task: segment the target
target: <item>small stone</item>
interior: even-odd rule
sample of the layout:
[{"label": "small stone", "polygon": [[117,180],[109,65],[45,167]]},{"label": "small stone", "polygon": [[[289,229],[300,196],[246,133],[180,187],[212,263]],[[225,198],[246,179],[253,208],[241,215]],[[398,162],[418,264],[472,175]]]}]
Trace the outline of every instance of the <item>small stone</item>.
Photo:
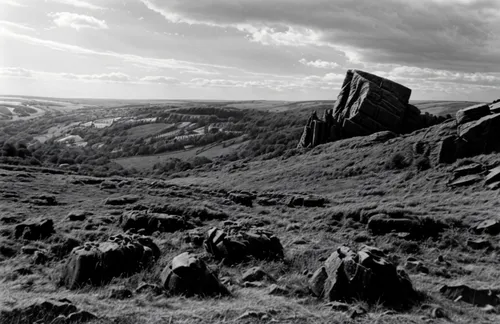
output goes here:
[{"label": "small stone", "polygon": [[489,314],[495,314],[497,313],[497,309],[493,306],[491,305],[487,305],[481,308],[484,312],[485,312]]},{"label": "small stone", "polygon": [[350,306],[348,304],[340,302],[332,302],[327,304],[329,306],[330,306],[333,311],[343,312],[347,312],[348,311]]},{"label": "small stone", "polygon": [[468,246],[473,249],[477,250],[484,249],[491,247],[491,243],[487,240],[483,239],[479,239],[473,240],[469,239],[467,242],[467,246]]},{"label": "small stone", "polygon": [[289,290],[285,287],[276,285],[277,284],[274,284],[269,287],[268,295],[272,295],[285,296],[290,294]]},{"label": "small stone", "polygon": [[367,314],[367,310],[363,307],[359,305],[357,305],[353,307],[348,311],[347,316],[352,319],[354,319],[362,316]]},{"label": "small stone", "polygon": [[260,281],[266,278],[270,277],[262,268],[258,267],[254,267],[246,271],[242,276],[242,281],[246,281],[251,282],[256,281]]}]

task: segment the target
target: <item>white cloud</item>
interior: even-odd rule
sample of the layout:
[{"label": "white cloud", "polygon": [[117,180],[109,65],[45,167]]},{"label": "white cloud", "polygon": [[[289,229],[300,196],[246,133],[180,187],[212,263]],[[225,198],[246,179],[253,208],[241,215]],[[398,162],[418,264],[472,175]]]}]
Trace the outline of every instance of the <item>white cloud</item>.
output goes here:
[{"label": "white cloud", "polygon": [[69,27],[78,30],[87,28],[92,29],[109,29],[105,21],[97,19],[97,18],[85,15],[66,12],[50,13],[49,16],[54,19],[54,22],[57,26],[62,27]]},{"label": "white cloud", "polygon": [[23,24],[12,22],[8,21],[0,20],[0,25],[9,26],[7,27],[12,27],[20,29],[27,31],[35,31],[35,29],[30,27]]},{"label": "white cloud", "polygon": [[0,0],[0,4],[6,4],[11,6],[20,7],[27,7],[26,5],[21,3],[17,1],[11,0]]},{"label": "white cloud", "polygon": [[171,77],[161,76],[147,76],[142,78],[141,77],[140,81],[150,83],[167,84],[171,85],[178,84],[180,83],[179,79]]},{"label": "white cloud", "polygon": [[28,70],[23,68],[15,67],[6,67],[4,68],[0,68],[0,77],[4,77],[25,78],[32,78],[33,74],[31,70]]},{"label": "white cloud", "polygon": [[314,61],[307,61],[307,60],[303,58],[299,60],[300,63],[304,65],[313,67],[318,68],[327,69],[331,69],[339,67],[339,64],[332,62],[320,60],[318,59]]},{"label": "white cloud", "polygon": [[104,10],[105,8],[91,3],[86,1],[78,0],[49,0],[51,1],[76,7],[81,8],[95,10]]}]

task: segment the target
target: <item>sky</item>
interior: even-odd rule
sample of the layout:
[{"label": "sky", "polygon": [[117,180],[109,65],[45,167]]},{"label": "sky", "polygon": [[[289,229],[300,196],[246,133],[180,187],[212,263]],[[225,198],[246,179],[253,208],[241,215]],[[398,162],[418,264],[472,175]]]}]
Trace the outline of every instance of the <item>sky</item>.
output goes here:
[{"label": "sky", "polygon": [[412,100],[454,100],[491,101],[500,97],[500,0],[177,0],[0,0],[0,94],[81,98],[165,99],[284,100],[335,100],[348,69],[359,69],[391,79],[413,89]]}]

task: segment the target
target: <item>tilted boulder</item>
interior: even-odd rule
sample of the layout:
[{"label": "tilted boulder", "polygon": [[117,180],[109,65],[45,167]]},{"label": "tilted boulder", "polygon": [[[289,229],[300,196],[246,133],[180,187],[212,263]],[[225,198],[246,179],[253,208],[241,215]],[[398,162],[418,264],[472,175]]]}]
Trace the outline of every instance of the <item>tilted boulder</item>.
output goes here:
[{"label": "tilted boulder", "polygon": [[15,226],[15,231],[14,233],[16,238],[20,238],[28,240],[34,240],[43,239],[48,237],[55,233],[53,221],[50,219],[41,219],[29,221],[19,224]]},{"label": "tilted boulder", "polygon": [[130,236],[121,234],[111,237],[108,241],[100,243],[88,242],[81,246],[74,249],[70,254],[62,273],[62,281],[65,286],[70,289],[75,289],[86,284],[101,285],[109,281],[113,278],[123,275],[129,275],[137,272],[158,258],[160,253],[159,249],[156,245],[150,238],[134,234]]},{"label": "tilted boulder", "polygon": [[182,216],[164,214],[133,211],[124,212],[120,219],[120,224],[124,231],[131,230],[132,232],[136,232],[143,230],[145,234],[150,234],[156,231],[163,232],[174,232],[186,228],[187,224],[185,220]]},{"label": "tilted boulder", "polygon": [[458,135],[460,140],[459,145],[459,156],[463,157],[486,153],[496,152],[500,151],[500,141],[498,140],[500,137],[500,113],[488,115],[476,120],[458,126]]},{"label": "tilted boulder", "polygon": [[247,232],[241,231],[233,231],[228,233],[215,227],[208,231],[204,244],[205,249],[216,258],[220,259],[224,259],[228,262],[234,262],[241,261],[250,256],[259,259],[270,259],[283,258],[283,248],[279,239],[270,232],[259,230]]},{"label": "tilted boulder", "polygon": [[225,295],[230,294],[225,286],[221,284],[217,277],[207,266],[203,260],[189,252],[185,252],[173,258],[170,264],[164,268],[160,277],[162,285],[170,294],[175,295],[193,296],[194,295],[202,296]]},{"label": "tilted boulder", "polygon": [[456,113],[456,117],[457,125],[461,125],[481,118],[490,114],[490,108],[488,104],[479,104],[477,105],[471,106],[460,110]]},{"label": "tilted boulder", "polygon": [[393,232],[400,233],[408,233],[410,238],[424,238],[437,236],[446,226],[445,224],[430,217],[423,217],[400,215],[377,214],[371,217],[368,221],[367,227],[370,231],[372,233],[376,235],[382,235]]},{"label": "tilted boulder", "polygon": [[239,192],[231,192],[228,194],[228,198],[234,202],[241,205],[249,207],[252,207],[253,203],[253,201],[256,197],[253,195],[249,193]]},{"label": "tilted boulder", "polygon": [[338,248],[312,276],[309,283],[312,292],[318,297],[333,301],[348,301],[361,300],[369,302],[382,302],[387,305],[401,307],[410,305],[416,299],[416,293],[409,278],[406,273],[387,260],[385,254],[375,247],[363,246],[357,253],[347,247],[343,246]]}]

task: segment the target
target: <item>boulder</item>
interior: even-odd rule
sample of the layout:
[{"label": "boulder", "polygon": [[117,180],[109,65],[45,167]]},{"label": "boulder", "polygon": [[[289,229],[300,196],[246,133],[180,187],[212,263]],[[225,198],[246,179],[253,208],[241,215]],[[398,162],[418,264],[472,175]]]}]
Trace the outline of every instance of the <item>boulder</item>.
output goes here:
[{"label": "boulder", "polygon": [[439,290],[442,295],[446,297],[455,301],[461,301],[478,306],[484,306],[489,305],[496,306],[500,304],[500,299],[492,290],[486,289],[475,289],[470,287],[466,285],[461,284],[459,285],[445,285]]},{"label": "boulder", "polygon": [[474,162],[474,163],[469,164],[464,166],[461,166],[453,170],[453,172],[454,178],[458,178],[469,175],[480,174],[484,172],[484,168],[482,164]]},{"label": "boulder", "polygon": [[467,175],[453,180],[448,183],[448,186],[453,187],[455,187],[468,186],[483,180],[483,176],[477,174],[473,174],[471,175]]},{"label": "boulder", "polygon": [[135,211],[124,212],[120,219],[120,224],[124,231],[128,231],[137,232],[141,230],[146,234],[150,234],[156,231],[163,232],[175,232],[188,226],[185,220],[182,216],[154,213],[141,212]]},{"label": "boulder", "polygon": [[322,197],[309,195],[310,196],[300,195],[296,195],[288,198],[286,204],[290,207],[323,207],[326,201],[326,199]]},{"label": "boulder", "polygon": [[457,125],[461,125],[466,123],[469,122],[477,120],[481,118],[490,114],[490,108],[488,104],[480,104],[472,106],[459,110],[456,114],[456,117]]},{"label": "boulder", "polygon": [[487,234],[496,235],[500,233],[500,220],[490,219],[481,222],[472,228],[472,230],[478,234],[486,233]]},{"label": "boulder", "polygon": [[450,164],[456,161],[457,157],[456,137],[454,136],[448,136],[443,139],[443,140],[439,142],[438,147],[438,163],[449,164]]},{"label": "boulder", "polygon": [[332,253],[321,268],[317,270],[310,280],[310,289],[317,297],[324,298],[330,301],[346,301],[363,300],[371,303],[380,302],[392,306],[407,306],[413,302],[416,297],[416,293],[413,289],[412,284],[407,275],[388,260],[383,252],[375,247],[363,246],[357,253],[349,248],[342,246]]},{"label": "boulder", "polygon": [[162,285],[170,294],[175,295],[193,296],[194,295],[202,296],[225,295],[229,294],[227,288],[221,284],[217,277],[206,265],[200,258],[188,252],[185,252],[173,258],[169,265],[163,269],[160,277]]},{"label": "boulder", "polygon": [[477,120],[462,124],[458,126],[458,135],[461,141],[460,156],[469,156],[500,151],[500,141],[497,140],[500,136],[500,113],[488,115]]},{"label": "boulder", "polygon": [[279,239],[271,233],[266,231],[258,230],[246,232],[242,231],[235,231],[228,233],[214,227],[208,231],[204,244],[205,250],[211,254],[216,258],[223,259],[227,262],[236,262],[241,261],[251,256],[258,259],[279,259],[284,257],[283,248]]},{"label": "boulder", "polygon": [[498,166],[489,171],[488,175],[486,175],[485,180],[485,184],[490,184],[495,182],[500,181],[500,166]]},{"label": "boulder", "polygon": [[51,219],[41,219],[29,221],[19,224],[15,226],[15,238],[21,238],[27,240],[35,240],[44,239],[51,236],[55,232],[53,222]]},{"label": "boulder", "polygon": [[244,272],[242,276],[242,281],[246,282],[261,281],[261,280],[268,279],[272,281],[276,281],[267,273],[260,267],[253,267]]},{"label": "boulder", "polygon": [[384,235],[392,232],[401,233],[408,233],[410,238],[424,238],[437,236],[445,227],[445,224],[432,218],[400,215],[377,214],[373,216],[368,220],[367,227],[370,232],[375,235]]},{"label": "boulder", "polygon": [[231,192],[228,196],[229,199],[238,204],[249,207],[252,207],[252,203],[255,198],[255,196],[248,193],[246,193]]},{"label": "boulder", "polygon": [[83,221],[85,220],[87,216],[93,215],[93,213],[91,212],[86,211],[82,210],[73,210],[68,213],[67,218],[70,221]]},{"label": "boulder", "polygon": [[56,197],[53,195],[43,194],[38,195],[32,196],[30,202],[36,205],[45,206],[54,206],[58,204]]},{"label": "boulder", "polygon": [[491,112],[491,113],[495,114],[496,113],[500,113],[500,102],[493,102],[495,103],[491,103],[489,107]]},{"label": "boulder", "polygon": [[125,196],[114,197],[110,197],[105,200],[104,204],[107,205],[122,205],[131,204],[136,202],[141,199],[139,196],[135,195],[123,195]]},{"label": "boulder", "polygon": [[130,275],[140,270],[158,258],[159,254],[159,249],[153,241],[149,238],[134,234],[130,236],[120,234],[111,237],[108,241],[100,243],[89,242],[80,247],[75,248],[70,254],[62,273],[62,282],[68,289],[75,289],[85,284],[100,285],[110,281],[112,278],[124,275]]},{"label": "boulder", "polygon": [[467,246],[473,249],[478,250],[485,249],[491,247],[491,244],[488,240],[484,239],[471,239],[467,240]]},{"label": "boulder", "polygon": [[96,318],[96,316],[85,311],[79,311],[76,306],[67,300],[46,300],[42,302],[36,302],[24,308],[17,308],[10,310],[2,310],[0,313],[0,323],[32,324],[33,323],[84,323]]}]

